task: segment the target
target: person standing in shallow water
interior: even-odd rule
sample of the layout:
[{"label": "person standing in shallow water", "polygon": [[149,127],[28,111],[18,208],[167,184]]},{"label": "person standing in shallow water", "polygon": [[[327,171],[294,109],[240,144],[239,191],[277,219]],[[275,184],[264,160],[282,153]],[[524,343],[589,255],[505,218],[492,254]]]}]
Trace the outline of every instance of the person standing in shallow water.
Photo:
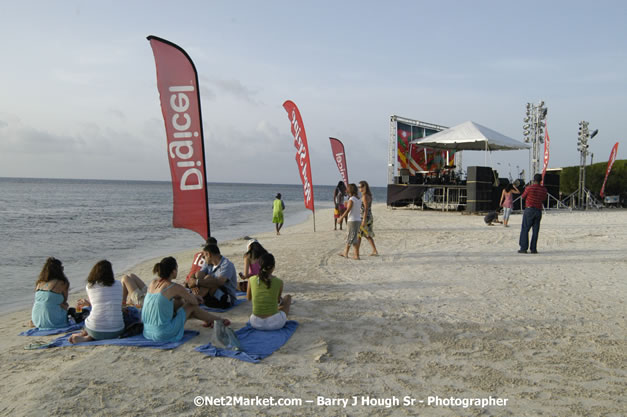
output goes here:
[{"label": "person standing in shallow water", "polygon": [[275,198],[273,205],[273,223],[275,223],[276,233],[278,235],[280,235],[280,229],[282,228],[284,221],[283,210],[285,209],[285,205],[281,199],[281,195],[282,194],[278,193]]},{"label": "person standing in shallow water", "polygon": [[377,256],[378,252],[375,245],[374,238],[375,235],[373,229],[372,200],[372,194],[368,184],[366,181],[359,181],[359,188],[362,194],[361,215],[361,224],[359,232],[359,238],[366,237],[372,248],[372,252],[369,256]]}]

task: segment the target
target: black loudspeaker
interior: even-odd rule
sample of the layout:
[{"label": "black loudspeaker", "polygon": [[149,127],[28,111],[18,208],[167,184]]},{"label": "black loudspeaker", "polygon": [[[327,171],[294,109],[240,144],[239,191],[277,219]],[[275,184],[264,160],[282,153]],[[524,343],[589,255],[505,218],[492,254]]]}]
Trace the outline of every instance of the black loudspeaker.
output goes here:
[{"label": "black loudspeaker", "polygon": [[467,193],[467,200],[466,211],[473,212],[478,212],[491,211],[493,204],[493,187],[491,182],[480,181],[472,181],[468,180],[466,187]]},{"label": "black loudspeaker", "polygon": [[494,183],[494,178],[492,170],[490,167],[478,166],[469,166],[467,170],[467,182],[479,182],[481,183],[486,182],[492,184]]},{"label": "black loudspeaker", "polygon": [[554,200],[559,200],[560,198],[559,194],[560,190],[560,173],[546,173],[544,179],[544,185],[548,193],[555,199],[549,199],[549,207],[555,207],[558,203]]}]

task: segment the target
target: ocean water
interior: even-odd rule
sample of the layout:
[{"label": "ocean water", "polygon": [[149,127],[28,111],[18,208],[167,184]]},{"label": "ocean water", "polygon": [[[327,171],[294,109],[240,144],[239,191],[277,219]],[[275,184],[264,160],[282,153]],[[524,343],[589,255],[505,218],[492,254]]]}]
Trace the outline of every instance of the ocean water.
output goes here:
[{"label": "ocean water", "polygon": [[[73,291],[82,290],[89,270],[98,260],[107,259],[112,261],[116,275],[145,260],[200,246],[204,240],[193,231],[172,228],[172,191],[170,182],[40,179],[0,178],[0,282],[3,292],[0,302],[0,313],[32,306],[34,284],[46,258],[50,255],[62,260]],[[275,229],[271,221],[273,199],[277,192],[281,193],[286,206],[285,226],[303,222],[311,212],[304,209],[301,185],[209,183],[208,187],[211,233],[220,242]],[[316,209],[331,208],[334,186],[315,186]],[[386,189],[383,187],[372,187],[374,202],[384,202]]]}]

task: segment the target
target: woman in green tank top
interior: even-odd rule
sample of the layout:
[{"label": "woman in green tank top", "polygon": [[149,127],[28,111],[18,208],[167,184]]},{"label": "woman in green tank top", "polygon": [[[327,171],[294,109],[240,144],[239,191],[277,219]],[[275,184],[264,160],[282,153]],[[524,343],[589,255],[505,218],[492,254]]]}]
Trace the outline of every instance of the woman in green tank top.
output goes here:
[{"label": "woman in green tank top", "polygon": [[283,290],[283,281],[272,275],[275,267],[275,260],[272,254],[266,252],[259,260],[260,271],[258,275],[250,277],[247,289],[247,299],[252,301],[253,311],[249,320],[252,327],[261,330],[275,330],[283,327],[287,321],[287,317],[291,303],[291,296],[287,295],[281,299],[281,295]]}]

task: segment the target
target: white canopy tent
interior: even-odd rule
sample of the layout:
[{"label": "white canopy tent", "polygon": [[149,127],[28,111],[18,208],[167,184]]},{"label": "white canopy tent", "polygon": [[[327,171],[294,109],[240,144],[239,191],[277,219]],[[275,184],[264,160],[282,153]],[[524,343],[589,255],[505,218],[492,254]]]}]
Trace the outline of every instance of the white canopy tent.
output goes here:
[{"label": "white canopy tent", "polygon": [[466,121],[466,122],[426,137],[412,141],[410,144],[432,148],[455,150],[483,150],[487,151],[500,150],[512,150],[529,149],[530,145],[516,140],[502,134],[472,121]]},{"label": "white canopy tent", "polygon": [[487,164],[487,152],[495,150],[514,150],[529,149],[531,146],[525,143],[518,141],[477,123],[471,121],[467,121],[463,123],[442,131],[423,138],[409,142],[413,145],[439,149],[458,150],[477,150],[486,152],[486,166]]}]

